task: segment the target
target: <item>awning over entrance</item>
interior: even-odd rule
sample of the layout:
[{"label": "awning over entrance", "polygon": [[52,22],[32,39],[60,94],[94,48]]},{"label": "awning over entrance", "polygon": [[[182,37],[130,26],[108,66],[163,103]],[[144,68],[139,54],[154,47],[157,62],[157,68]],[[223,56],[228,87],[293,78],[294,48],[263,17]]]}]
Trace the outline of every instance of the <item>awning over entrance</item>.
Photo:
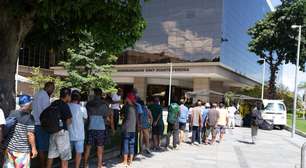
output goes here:
[{"label": "awning over entrance", "polygon": [[212,95],[223,96],[225,95],[223,93],[211,90],[199,90],[197,91],[187,92],[185,93],[187,97],[191,97],[189,98],[200,96],[206,96],[208,97]]}]

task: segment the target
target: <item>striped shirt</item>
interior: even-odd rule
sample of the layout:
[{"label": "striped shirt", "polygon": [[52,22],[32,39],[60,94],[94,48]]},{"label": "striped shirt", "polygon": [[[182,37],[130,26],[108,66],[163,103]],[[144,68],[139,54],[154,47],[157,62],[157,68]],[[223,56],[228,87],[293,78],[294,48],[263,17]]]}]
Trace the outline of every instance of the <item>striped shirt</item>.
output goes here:
[{"label": "striped shirt", "polygon": [[17,117],[17,121],[18,121],[13,132],[10,133],[9,138],[7,143],[8,145],[8,149],[15,152],[25,153],[29,153],[31,151],[31,147],[29,143],[28,137],[28,133],[31,132],[35,133],[34,132],[34,126],[35,122],[33,116],[25,112],[18,112],[18,111],[13,113],[9,116],[16,117]]}]

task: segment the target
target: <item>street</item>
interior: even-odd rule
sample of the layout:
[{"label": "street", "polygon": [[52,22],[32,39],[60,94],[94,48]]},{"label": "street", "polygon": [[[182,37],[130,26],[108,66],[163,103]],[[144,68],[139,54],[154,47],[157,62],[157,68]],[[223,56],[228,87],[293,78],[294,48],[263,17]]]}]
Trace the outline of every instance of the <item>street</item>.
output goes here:
[{"label": "street", "polygon": [[[300,160],[300,150],[302,144],[306,139],[298,136],[294,139],[290,139],[290,133],[285,130],[280,130],[266,131],[260,130],[256,145],[249,144],[250,140],[250,128],[237,128],[233,130],[227,130],[227,133],[225,137],[225,141],[219,144],[218,143],[212,146],[198,145],[193,145],[185,144],[181,145],[179,150],[160,152],[154,152],[152,157],[148,158],[140,155],[136,159],[131,167],[140,168],[220,168],[291,168],[298,167]],[[108,161],[106,167],[113,167],[118,168],[122,167],[119,162],[119,158],[114,160]]]}]

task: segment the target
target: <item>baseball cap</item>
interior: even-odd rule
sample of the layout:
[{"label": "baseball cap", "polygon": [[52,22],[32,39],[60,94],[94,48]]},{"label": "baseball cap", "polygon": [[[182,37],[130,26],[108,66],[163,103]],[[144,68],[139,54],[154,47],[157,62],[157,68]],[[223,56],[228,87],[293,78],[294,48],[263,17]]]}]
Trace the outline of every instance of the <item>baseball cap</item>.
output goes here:
[{"label": "baseball cap", "polygon": [[205,106],[206,107],[210,108],[208,107],[210,107],[210,103],[206,103]]},{"label": "baseball cap", "polygon": [[127,97],[130,101],[135,102],[136,101],[136,97],[135,94],[131,93],[130,92],[127,96]]},{"label": "baseball cap", "polygon": [[31,96],[27,95],[20,95],[19,98],[19,105],[22,106],[26,105],[32,102],[32,100]]}]

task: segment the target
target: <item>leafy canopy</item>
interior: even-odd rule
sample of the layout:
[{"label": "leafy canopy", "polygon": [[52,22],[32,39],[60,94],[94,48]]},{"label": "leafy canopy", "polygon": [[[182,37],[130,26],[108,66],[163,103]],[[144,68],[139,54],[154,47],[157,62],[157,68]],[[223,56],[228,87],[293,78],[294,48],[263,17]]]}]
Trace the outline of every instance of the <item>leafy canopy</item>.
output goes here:
[{"label": "leafy canopy", "polygon": [[13,14],[18,18],[30,13],[34,13],[32,30],[27,36],[26,41],[38,44],[46,43],[46,46],[54,48],[66,49],[76,45],[77,48],[80,39],[84,37],[82,33],[84,31],[91,32],[93,37],[95,40],[95,48],[110,54],[116,54],[122,52],[122,50],[133,45],[142,35],[145,25],[145,21],[141,14],[141,0],[75,0],[32,0],[30,1],[18,0],[2,3],[10,9]]},{"label": "leafy canopy", "polygon": [[61,63],[64,66],[68,73],[68,76],[66,80],[71,87],[75,87],[80,89],[85,92],[89,92],[89,89],[96,88],[102,88],[106,91],[113,91],[116,84],[113,81],[111,77],[112,67],[109,63],[113,62],[113,59],[117,58],[114,56],[103,57],[105,53],[104,51],[100,51],[95,48],[95,41],[90,33],[83,33],[88,38],[85,40],[81,40],[79,46],[72,49],[68,49],[68,60]]},{"label": "leafy canopy", "polygon": [[297,42],[296,38],[298,33],[298,29],[292,29],[291,26],[294,25],[301,25],[305,28],[302,29],[302,44],[300,66],[303,70],[306,59],[306,53],[305,49],[306,41],[305,37],[306,31],[306,24],[305,20],[306,16],[306,0],[282,0],[282,5],[277,7],[276,11],[268,13],[263,19],[258,21],[255,26],[249,29],[248,33],[252,39],[249,45],[249,50],[257,55],[261,58],[266,59],[267,63],[272,65],[272,64],[277,66],[282,64],[284,60],[286,64],[290,62],[294,64],[296,63],[296,58]]}]

